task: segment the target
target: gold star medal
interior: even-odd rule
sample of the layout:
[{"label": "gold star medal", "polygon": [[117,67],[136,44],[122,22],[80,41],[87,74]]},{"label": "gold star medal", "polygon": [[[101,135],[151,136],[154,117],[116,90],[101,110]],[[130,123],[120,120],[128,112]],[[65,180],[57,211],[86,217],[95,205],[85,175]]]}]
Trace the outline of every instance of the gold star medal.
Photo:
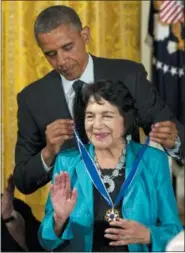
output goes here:
[{"label": "gold star medal", "polygon": [[119,215],[119,211],[116,209],[112,208],[112,209],[107,210],[105,216],[104,215],[105,220],[109,222],[114,221],[120,217]]}]

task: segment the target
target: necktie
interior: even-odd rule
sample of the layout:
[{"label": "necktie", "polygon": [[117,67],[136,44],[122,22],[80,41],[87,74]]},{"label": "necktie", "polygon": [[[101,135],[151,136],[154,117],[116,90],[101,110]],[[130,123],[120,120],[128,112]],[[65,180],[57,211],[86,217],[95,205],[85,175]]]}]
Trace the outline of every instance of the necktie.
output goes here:
[{"label": "necktie", "polygon": [[80,136],[82,139],[82,141],[85,141],[84,136],[86,136],[84,130],[84,109],[83,96],[82,91],[83,85],[86,83],[82,82],[84,81],[78,80],[73,83],[73,88],[75,92],[75,94],[73,106],[73,113],[75,125],[76,130],[78,131]]},{"label": "necktie", "polygon": [[76,81],[72,84],[74,85],[72,85],[75,92],[75,95],[81,93],[82,88],[85,83],[83,81],[79,80]]},{"label": "necktie", "polygon": [[75,94],[73,106],[73,113],[74,117],[78,115],[78,110],[79,108],[82,104],[82,88],[84,84],[84,82],[80,80],[78,80],[74,82],[73,85],[72,85],[75,92]]}]

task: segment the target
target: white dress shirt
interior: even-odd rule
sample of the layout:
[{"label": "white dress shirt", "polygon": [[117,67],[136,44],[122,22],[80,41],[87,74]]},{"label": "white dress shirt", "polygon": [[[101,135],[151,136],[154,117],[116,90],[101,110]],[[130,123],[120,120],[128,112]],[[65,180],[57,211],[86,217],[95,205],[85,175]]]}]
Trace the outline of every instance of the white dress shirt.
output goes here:
[{"label": "white dress shirt", "polygon": [[65,78],[65,77],[61,75],[62,83],[63,88],[64,92],[68,107],[72,117],[73,117],[73,104],[74,100],[75,92],[72,86],[73,84],[76,80],[80,80],[88,84],[89,83],[93,83],[94,81],[94,68],[93,61],[91,55],[89,55],[88,60],[87,66],[86,67],[83,73],[79,79],[74,80],[70,81],[66,79]]}]

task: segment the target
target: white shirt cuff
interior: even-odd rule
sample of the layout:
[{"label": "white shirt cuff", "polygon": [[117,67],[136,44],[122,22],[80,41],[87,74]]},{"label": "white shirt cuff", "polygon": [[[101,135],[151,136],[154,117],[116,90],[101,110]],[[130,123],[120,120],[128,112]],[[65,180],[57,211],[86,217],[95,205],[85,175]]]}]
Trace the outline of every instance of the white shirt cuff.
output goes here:
[{"label": "white shirt cuff", "polygon": [[44,168],[46,172],[49,172],[53,167],[54,166],[48,167],[43,158],[42,153],[41,151],[41,160]]},{"label": "white shirt cuff", "polygon": [[165,149],[168,154],[174,158],[180,158],[180,150],[181,142],[179,136],[177,136],[175,143],[175,144],[174,148],[170,149]]}]

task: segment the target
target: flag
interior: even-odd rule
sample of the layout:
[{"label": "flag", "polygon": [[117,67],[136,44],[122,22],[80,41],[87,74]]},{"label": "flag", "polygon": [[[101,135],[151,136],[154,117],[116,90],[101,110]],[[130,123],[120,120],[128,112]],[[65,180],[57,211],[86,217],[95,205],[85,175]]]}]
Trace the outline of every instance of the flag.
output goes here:
[{"label": "flag", "polygon": [[150,12],[148,30],[149,35],[148,40],[152,46],[153,50],[152,65],[152,83],[156,86],[158,91],[160,95],[163,99],[169,106],[181,124],[185,126],[185,29],[184,0],[163,0],[161,1],[151,0]]},{"label": "flag", "polygon": [[167,1],[161,1],[161,3],[159,7],[159,17],[162,22],[168,24],[174,24],[178,22],[182,22],[183,23],[184,18],[183,3],[180,2],[182,1],[177,1],[173,0]]}]

